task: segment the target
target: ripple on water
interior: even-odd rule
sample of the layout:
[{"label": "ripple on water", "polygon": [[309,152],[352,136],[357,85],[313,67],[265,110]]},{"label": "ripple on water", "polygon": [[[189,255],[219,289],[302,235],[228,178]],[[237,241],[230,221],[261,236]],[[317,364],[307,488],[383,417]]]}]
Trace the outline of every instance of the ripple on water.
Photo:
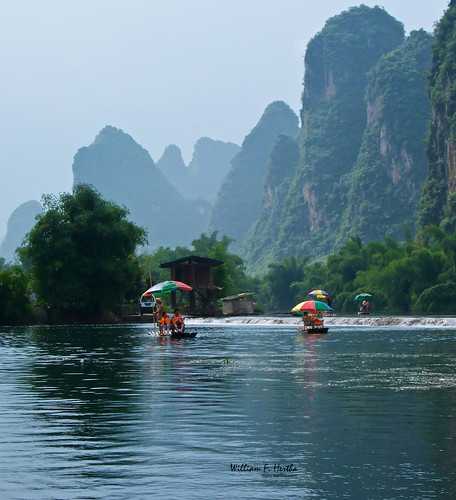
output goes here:
[{"label": "ripple on water", "polygon": [[[401,327],[364,328],[345,326],[332,326],[328,335],[308,336],[297,333],[294,324],[210,326],[199,325],[197,338],[177,342],[149,337],[147,326],[129,325],[86,327],[22,328],[0,332],[0,483],[8,498],[148,498],[151,493],[161,498],[184,496],[193,488],[199,488],[199,498],[217,498],[226,490],[235,498],[331,498],[431,498],[455,489],[452,421],[456,405],[454,364],[456,360],[456,344],[452,330],[430,330]],[[286,475],[230,471],[231,463],[248,464],[260,470],[267,464],[295,464],[296,471]]]}]

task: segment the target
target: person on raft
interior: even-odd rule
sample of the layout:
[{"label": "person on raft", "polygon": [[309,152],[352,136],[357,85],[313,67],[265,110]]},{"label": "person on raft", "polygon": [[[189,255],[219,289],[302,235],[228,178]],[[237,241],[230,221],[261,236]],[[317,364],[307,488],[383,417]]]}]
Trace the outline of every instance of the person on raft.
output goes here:
[{"label": "person on raft", "polygon": [[172,319],[166,312],[167,311],[163,311],[163,313],[162,317],[160,321],[160,335],[164,335],[166,331],[170,333],[174,332],[174,323]]},{"label": "person on raft", "polygon": [[323,327],[324,323],[323,316],[320,314],[314,314],[313,317],[315,327],[319,328]]},{"label": "person on raft", "polygon": [[370,311],[370,303],[368,300],[364,299],[362,303],[360,308],[360,312],[365,313],[369,313]]},{"label": "person on raft", "polygon": [[304,312],[302,319],[302,320],[304,327],[314,327],[315,325],[315,319],[310,316],[309,316],[308,312]]},{"label": "person on raft", "polygon": [[159,328],[160,334],[162,334],[162,325],[161,321],[163,316],[164,309],[162,299],[160,298],[156,298],[157,309],[154,313],[154,322],[158,324]]},{"label": "person on raft", "polygon": [[179,333],[183,333],[185,329],[185,327],[183,319],[178,309],[175,309],[173,317],[173,321],[175,329],[175,331]]},{"label": "person on raft", "polygon": [[323,328],[324,324],[323,318],[322,315],[315,314],[309,315],[309,313],[305,311],[302,319],[304,326],[304,328],[308,329],[311,328]]}]

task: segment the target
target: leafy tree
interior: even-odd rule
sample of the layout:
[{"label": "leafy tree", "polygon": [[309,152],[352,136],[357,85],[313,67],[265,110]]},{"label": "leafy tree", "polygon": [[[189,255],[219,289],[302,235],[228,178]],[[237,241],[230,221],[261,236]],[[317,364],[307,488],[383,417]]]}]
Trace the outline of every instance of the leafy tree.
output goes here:
[{"label": "leafy tree", "polygon": [[139,256],[139,260],[142,270],[142,289],[141,294],[146,289],[150,287],[151,282],[155,284],[169,279],[169,269],[164,269],[160,267],[161,263],[178,259],[193,254],[191,250],[185,247],[176,247],[174,250],[168,247],[161,247],[151,254],[143,254]]},{"label": "leafy tree", "polygon": [[123,303],[126,294],[134,285],[140,272],[137,260],[134,255],[137,245],[145,244],[145,231],[126,219],[128,211],[111,202],[106,201],[91,186],[80,184],[74,187],[72,194],[64,193],[57,197],[49,195],[43,197],[44,213],[38,216],[35,226],[27,235],[25,245],[20,252],[22,258],[30,261],[35,290],[40,298],[50,309],[53,319],[65,319],[92,320],[114,311]]},{"label": "leafy tree", "polygon": [[293,284],[302,282],[304,277],[304,267],[310,257],[297,258],[292,256],[283,259],[279,262],[269,264],[269,272],[265,275],[262,287],[262,297],[267,309],[285,312],[290,310],[296,304],[299,299],[298,297],[299,289],[293,286]]},{"label": "leafy tree", "polygon": [[419,297],[416,303],[415,310],[422,313],[454,313],[454,298],[456,295],[456,283],[452,282],[440,283],[426,289]]},{"label": "leafy tree", "polygon": [[449,261],[451,265],[451,268],[453,272],[453,277],[456,277],[456,232],[446,236],[442,242],[443,250]]},{"label": "leafy tree", "polygon": [[16,324],[23,321],[28,312],[29,302],[27,294],[27,280],[25,274],[19,266],[0,271],[0,324],[4,325],[9,324]]}]

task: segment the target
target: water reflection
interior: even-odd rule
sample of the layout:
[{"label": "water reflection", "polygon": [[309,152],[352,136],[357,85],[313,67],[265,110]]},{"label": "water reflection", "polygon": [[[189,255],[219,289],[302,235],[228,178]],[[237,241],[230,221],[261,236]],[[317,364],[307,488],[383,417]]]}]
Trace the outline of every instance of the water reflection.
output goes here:
[{"label": "water reflection", "polygon": [[[217,498],[227,489],[236,498],[447,498],[455,486],[455,435],[453,421],[456,410],[456,343],[453,331],[380,328],[368,330],[333,326],[327,335],[308,335],[297,333],[294,327],[234,326],[228,327],[200,326],[196,339],[173,340],[150,337],[142,326],[114,326],[21,328],[0,330],[0,481],[5,498],[148,498],[152,494],[160,498],[187,497],[191,488],[198,488],[198,498]],[[272,474],[276,464],[296,466],[291,474]],[[259,471],[239,472],[231,470],[231,464],[246,464]]]}]

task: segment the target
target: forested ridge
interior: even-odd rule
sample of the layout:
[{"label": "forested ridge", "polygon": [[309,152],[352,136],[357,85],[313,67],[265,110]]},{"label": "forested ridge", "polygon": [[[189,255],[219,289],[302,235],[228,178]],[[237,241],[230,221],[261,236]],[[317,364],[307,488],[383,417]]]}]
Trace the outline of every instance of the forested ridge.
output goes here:
[{"label": "forested ridge", "polygon": [[432,48],[432,66],[429,77],[429,93],[432,110],[432,118],[427,145],[427,154],[429,161],[429,173],[423,187],[419,215],[419,222],[421,227],[431,224],[440,225],[447,231],[453,231],[456,226],[456,53],[455,49],[456,29],[456,2],[452,0],[446,12],[437,25],[434,33],[435,39]]},{"label": "forested ridge", "polygon": [[414,234],[421,186],[428,171],[425,141],[431,115],[426,86],[426,71],[430,68],[432,36],[421,29],[405,37],[402,24],[380,7],[361,6],[352,8],[327,21],[323,29],[309,42],[305,57],[304,87],[302,96],[301,129],[295,138],[299,145],[299,158],[289,179],[289,152],[282,146],[283,158],[278,157],[275,149],[275,163],[283,163],[286,174],[275,183],[284,182],[275,191],[279,196],[263,207],[260,216],[247,232],[240,245],[240,254],[246,259],[248,268],[255,272],[264,272],[265,263],[288,256],[308,254],[320,258],[338,250],[350,236],[360,236],[363,241],[380,240],[387,236],[401,240],[405,223]]}]

